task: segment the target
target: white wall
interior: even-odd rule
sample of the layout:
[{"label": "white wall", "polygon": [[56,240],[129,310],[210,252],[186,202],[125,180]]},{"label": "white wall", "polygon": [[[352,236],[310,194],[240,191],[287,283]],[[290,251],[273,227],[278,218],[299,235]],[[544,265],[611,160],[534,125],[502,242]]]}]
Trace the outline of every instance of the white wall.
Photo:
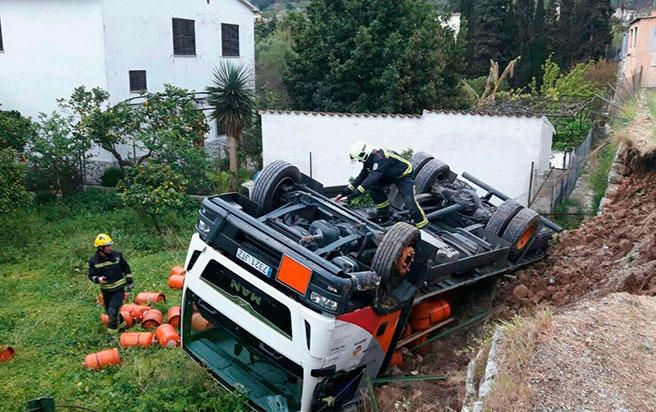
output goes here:
[{"label": "white wall", "polygon": [[428,152],[448,163],[456,173],[466,171],[503,192],[525,204],[527,200],[532,161],[536,170],[548,170],[553,128],[546,118],[478,115],[458,113],[426,112],[421,116],[367,116],[281,112],[262,112],[263,154],[265,164],[280,159],[295,163],[305,174],[310,174],[310,153],[312,153],[312,176],[327,186],[345,184],[351,176],[357,175],[361,166],[351,164],[347,153],[352,143],[357,140],[363,140],[377,146],[389,148],[400,152],[407,148]]},{"label": "white wall", "polygon": [[2,29],[4,52],[0,52],[0,98],[1,108],[5,110],[15,109],[26,115],[36,119],[39,112],[50,112],[56,108],[56,99],[69,96],[75,87],[84,84],[90,87],[98,86],[106,88],[101,6],[99,0],[0,0],[0,17]]},{"label": "white wall", "polygon": [[[106,67],[108,88],[114,101],[120,101],[136,95],[129,92],[129,70],[146,70],[148,91],[161,91],[165,83],[202,92],[211,82],[213,70],[223,59],[254,68],[254,13],[238,0],[211,0],[208,5],[207,0],[147,0],[131,1],[128,8],[125,0],[103,0],[103,10],[105,29]],[[196,56],[173,56],[172,17],[195,20]],[[240,28],[240,58],[225,58],[221,56],[221,23],[239,24]]]},{"label": "white wall", "polygon": [[[107,85],[114,103],[139,95],[129,91],[129,70],[146,70],[148,92],[163,91],[165,83],[196,91],[203,91],[211,82],[214,68],[224,61],[242,64],[252,69],[254,65],[254,13],[239,0],[178,0],[147,0],[131,1],[128,8],[125,0],[103,0],[103,9],[105,36]],[[195,20],[196,56],[173,56],[172,17]],[[239,24],[240,57],[221,57],[221,23]],[[95,149],[93,159],[112,162],[113,156],[101,149]],[[216,124],[210,121],[209,141],[216,139]],[[121,147],[119,151],[127,153],[132,147]]]}]

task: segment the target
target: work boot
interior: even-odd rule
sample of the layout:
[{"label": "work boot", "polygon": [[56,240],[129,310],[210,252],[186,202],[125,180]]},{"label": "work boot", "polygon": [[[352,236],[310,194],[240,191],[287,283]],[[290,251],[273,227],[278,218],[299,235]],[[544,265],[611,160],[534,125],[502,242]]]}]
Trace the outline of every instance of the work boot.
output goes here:
[{"label": "work boot", "polygon": [[128,326],[126,322],[124,321],[118,325],[117,331],[119,332],[123,332],[127,330],[128,328]]},{"label": "work boot", "polygon": [[390,219],[390,212],[389,207],[382,209],[378,209],[374,212],[369,214],[369,218],[374,222],[382,225],[383,224],[388,223]]}]

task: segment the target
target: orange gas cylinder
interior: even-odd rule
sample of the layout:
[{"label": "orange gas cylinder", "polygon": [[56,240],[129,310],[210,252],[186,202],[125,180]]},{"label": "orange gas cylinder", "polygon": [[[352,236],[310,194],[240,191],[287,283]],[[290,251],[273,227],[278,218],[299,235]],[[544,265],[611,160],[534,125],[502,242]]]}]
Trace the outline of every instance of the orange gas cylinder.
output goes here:
[{"label": "orange gas cylinder", "polygon": [[[134,319],[130,312],[129,312],[125,310],[121,310],[120,313],[126,323],[127,327],[130,328],[134,325]],[[101,314],[101,321],[104,326],[108,326],[109,319],[107,314]]]},{"label": "orange gas cylinder", "polygon": [[394,366],[401,366],[403,362],[403,355],[401,351],[399,350],[395,350],[397,351],[394,351],[391,357],[388,365],[389,367]]},{"label": "orange gas cylinder", "polygon": [[209,328],[210,328],[210,324],[205,318],[204,319],[200,313],[197,312],[192,314],[191,324],[192,330],[197,331],[203,331]]},{"label": "orange gas cylinder", "polygon": [[176,289],[182,289],[183,287],[185,277],[182,275],[171,275],[168,280],[168,284],[169,288]]},{"label": "orange gas cylinder", "polygon": [[153,302],[161,302],[165,301],[165,295],[159,292],[141,292],[137,294],[135,299],[135,303],[141,305],[145,305],[149,304]]},{"label": "orange gas cylinder", "polygon": [[129,311],[135,321],[141,321],[143,317],[143,315],[146,311],[151,309],[151,307],[147,306],[132,304],[126,304],[121,307],[121,311]]},{"label": "orange gas cylinder", "polygon": [[106,350],[90,354],[86,356],[82,365],[90,369],[100,369],[107,366],[112,365],[117,365],[121,363],[121,360],[119,352],[117,348]]},{"label": "orange gas cylinder", "polygon": [[120,313],[128,328],[129,328],[133,327],[134,323],[134,320],[130,312],[126,310],[121,310]]},{"label": "orange gas cylinder", "polygon": [[126,333],[122,333],[119,340],[120,346],[125,348],[132,347],[139,347],[148,348],[152,346],[153,338],[153,333],[149,332],[130,332]]},{"label": "orange gas cylinder", "polygon": [[166,315],[167,319],[167,322],[170,324],[176,329],[178,328],[180,321],[180,310],[181,312],[180,306],[173,306],[168,310]]},{"label": "orange gas cylinder", "polygon": [[161,324],[157,329],[155,333],[156,339],[159,343],[161,347],[168,348],[172,348],[176,347],[180,345],[180,337],[173,326],[169,324]]},{"label": "orange gas cylinder", "polygon": [[143,318],[141,326],[146,329],[153,329],[159,326],[162,322],[162,313],[158,310],[154,309],[150,309],[143,314]]},{"label": "orange gas cylinder", "polygon": [[445,320],[449,318],[451,313],[451,309],[449,303],[444,300],[439,300],[431,302],[430,315],[430,324],[436,324]]},{"label": "orange gas cylinder", "polygon": [[172,268],[169,275],[180,275],[185,276],[186,272],[185,270],[182,266],[178,265],[177,265],[173,267]]},{"label": "orange gas cylinder", "polygon": [[15,351],[11,346],[7,346],[0,350],[0,362],[3,362],[11,360],[15,355]]},{"label": "orange gas cylinder", "polygon": [[406,338],[412,335],[413,331],[411,326],[410,325],[406,325],[403,331],[401,338]]},{"label": "orange gas cylinder", "polygon": [[428,329],[430,326],[430,314],[431,302],[423,302],[413,308],[410,317],[410,325],[412,329],[416,331]]}]

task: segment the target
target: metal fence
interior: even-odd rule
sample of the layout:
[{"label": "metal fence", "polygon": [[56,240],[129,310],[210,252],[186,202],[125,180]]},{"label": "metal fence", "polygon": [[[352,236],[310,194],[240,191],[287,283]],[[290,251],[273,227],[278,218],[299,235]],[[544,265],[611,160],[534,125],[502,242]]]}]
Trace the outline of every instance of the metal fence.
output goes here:
[{"label": "metal fence", "polygon": [[558,177],[551,190],[551,200],[550,205],[552,210],[556,206],[569,197],[575,188],[578,178],[582,175],[586,161],[591,149],[593,137],[592,128],[584,140],[578,148],[570,154],[567,170]]}]

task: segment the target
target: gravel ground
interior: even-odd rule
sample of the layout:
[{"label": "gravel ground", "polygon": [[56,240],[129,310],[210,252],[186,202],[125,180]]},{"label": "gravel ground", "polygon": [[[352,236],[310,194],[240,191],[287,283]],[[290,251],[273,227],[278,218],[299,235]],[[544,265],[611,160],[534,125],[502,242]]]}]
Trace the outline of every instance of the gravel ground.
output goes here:
[{"label": "gravel ground", "polygon": [[[523,407],[512,410],[550,411],[656,411],[656,298],[617,292],[600,299],[582,301],[567,311],[553,316],[552,327],[535,337],[535,344],[524,365],[522,380],[528,384],[530,396],[522,402]],[[500,357],[499,368],[503,374],[504,360],[508,358],[507,354]]]}]

